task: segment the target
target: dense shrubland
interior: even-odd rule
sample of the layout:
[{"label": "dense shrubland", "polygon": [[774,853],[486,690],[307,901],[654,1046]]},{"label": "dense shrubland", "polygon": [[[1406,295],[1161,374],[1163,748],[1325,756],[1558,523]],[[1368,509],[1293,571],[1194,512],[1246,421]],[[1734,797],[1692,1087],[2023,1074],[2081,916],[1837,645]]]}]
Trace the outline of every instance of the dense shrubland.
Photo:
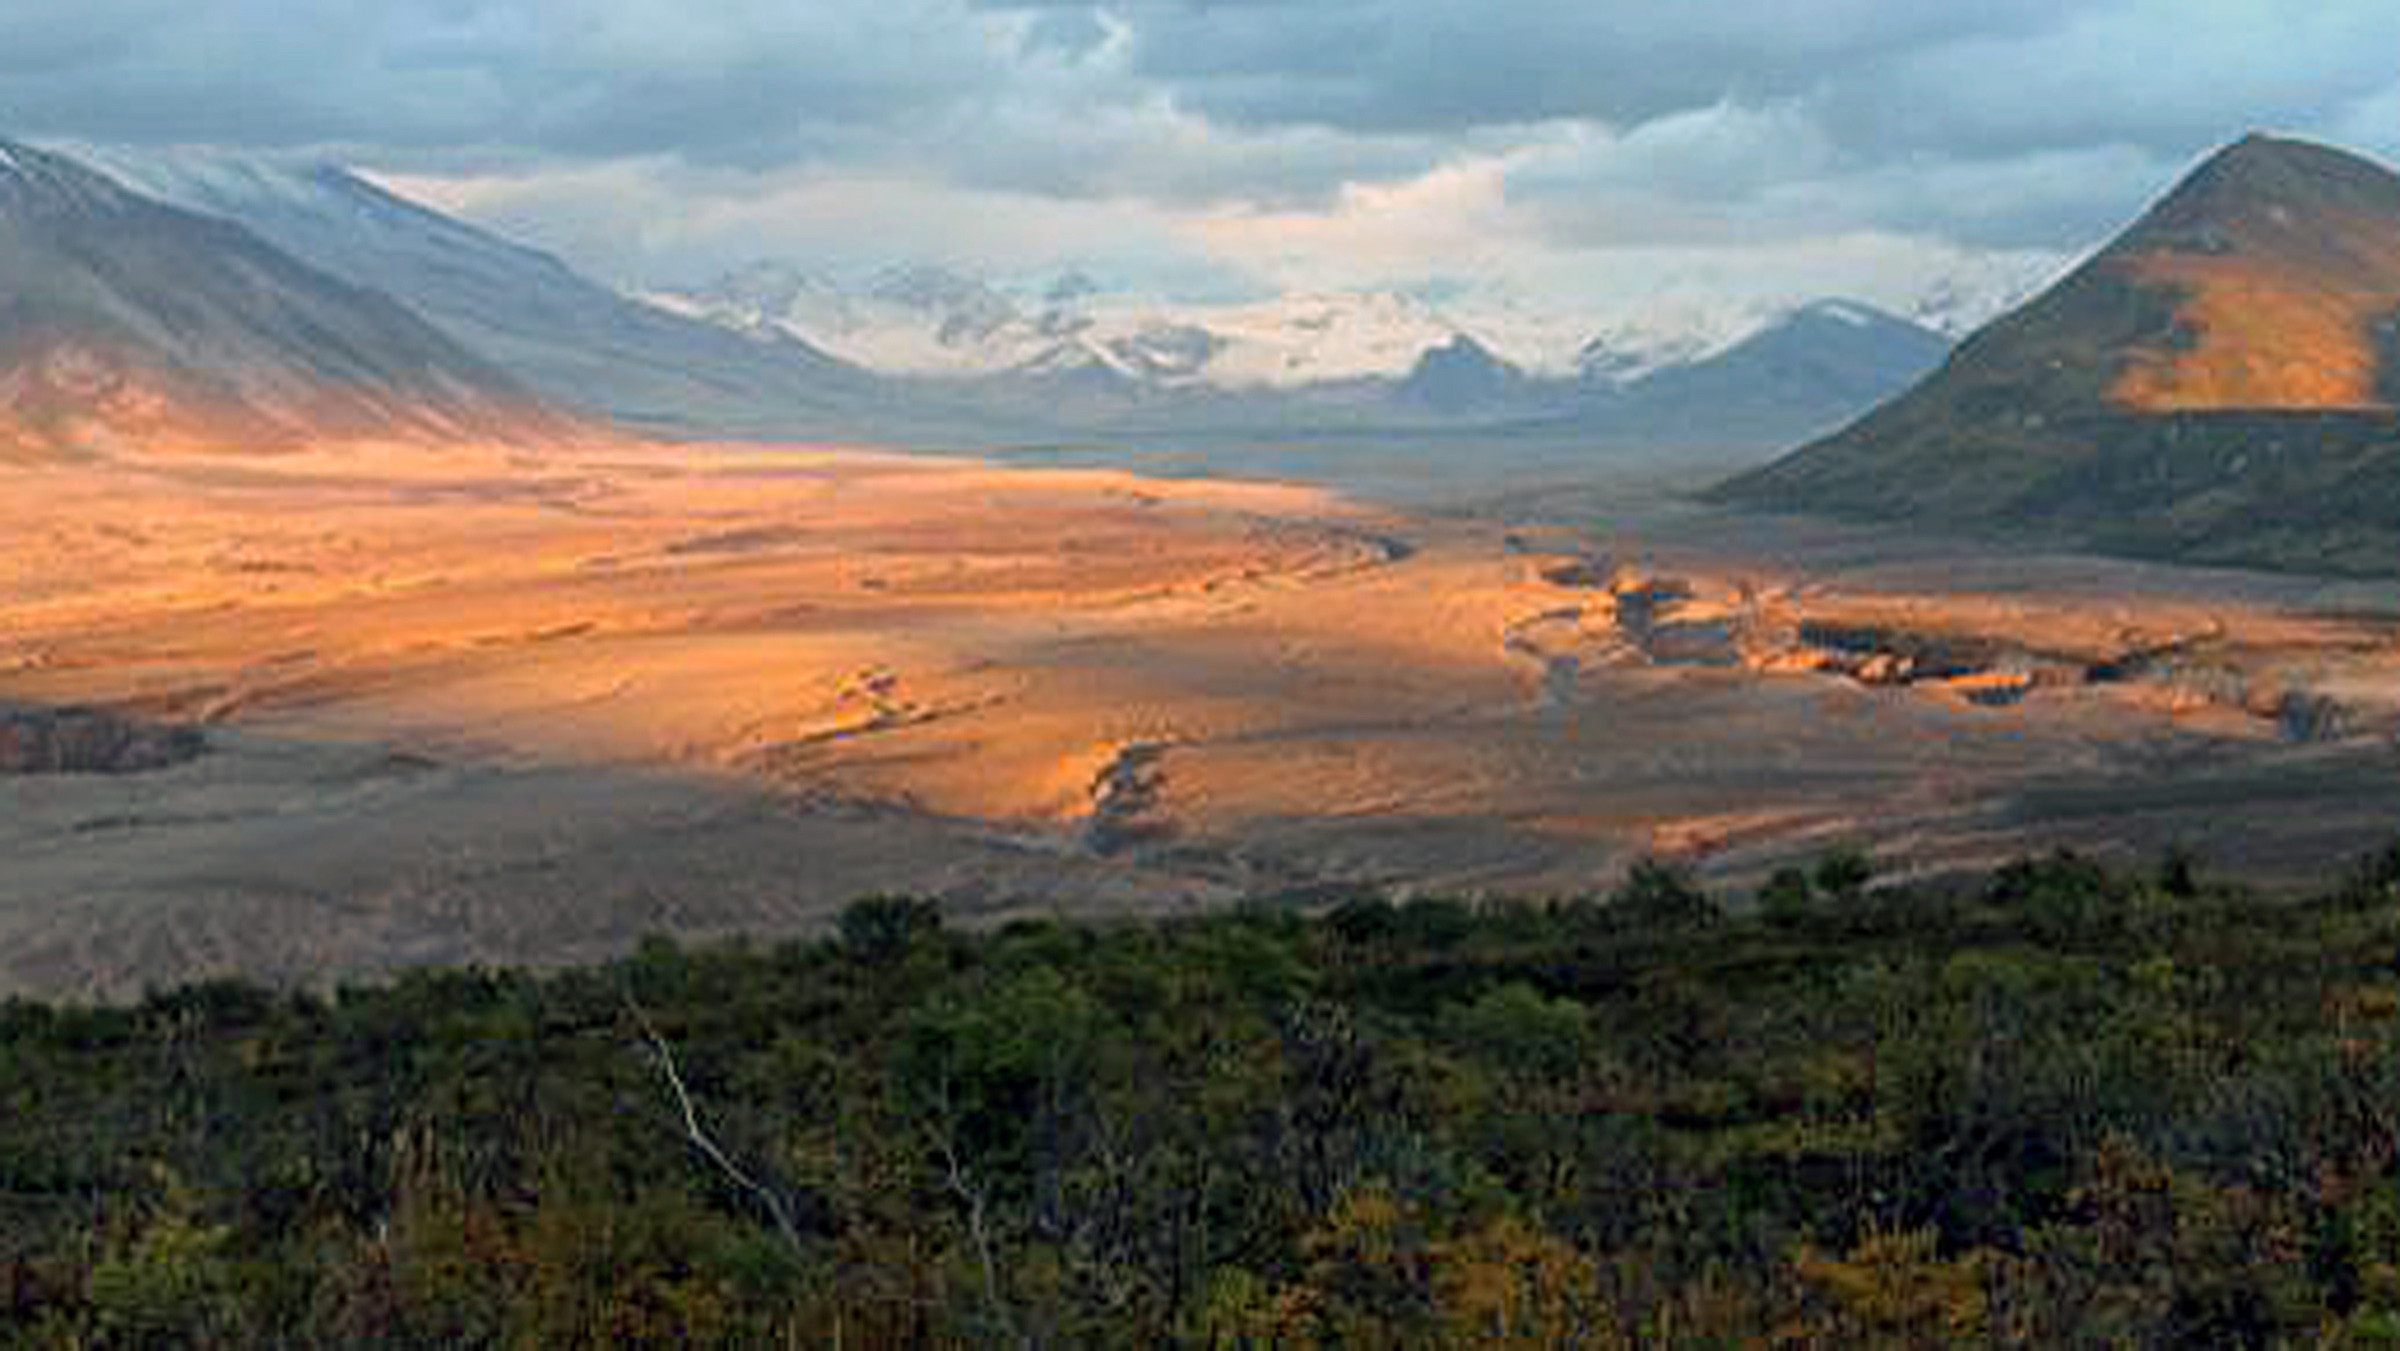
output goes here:
[{"label": "dense shrubland", "polygon": [[2161,1346],[2400,1341],[2400,849],[2305,900],[2214,886],[2186,855],[2138,877],[2065,856],[2014,864],[1978,886],[1880,887],[1857,854],[1782,874],[1733,916],[1668,868],[1642,866],[1609,899],[1509,906],[1354,899],[1309,915],[1272,905],[1186,921],[957,933],[921,901],[863,901],[825,942],[689,950],[658,942],[606,969],[426,972],[325,997],[208,983],[109,1009],[0,1005],[0,1338],[39,1345],[1213,1343],[2126,1342]]}]

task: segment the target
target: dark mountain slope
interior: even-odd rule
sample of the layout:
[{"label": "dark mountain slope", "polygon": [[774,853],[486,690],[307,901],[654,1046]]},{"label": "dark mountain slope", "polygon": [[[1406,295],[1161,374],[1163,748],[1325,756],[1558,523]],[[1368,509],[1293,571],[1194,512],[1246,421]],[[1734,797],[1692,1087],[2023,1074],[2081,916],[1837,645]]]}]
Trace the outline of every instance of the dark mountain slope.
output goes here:
[{"label": "dark mountain slope", "polygon": [[1951,347],[1944,335],[1899,317],[1850,301],[1826,300],[1803,307],[1719,353],[1696,362],[1666,368],[1628,386],[1615,415],[1624,422],[1663,435],[1678,428],[1713,430],[1735,443],[1774,443],[1830,429],[1937,368]]},{"label": "dark mountain slope", "polygon": [[89,152],[106,171],[136,189],[189,209],[235,220],[298,258],[394,295],[451,336],[510,370],[545,397],[638,427],[679,435],[797,439],[857,434],[887,409],[890,396],[872,376],[785,334],[740,333],[630,298],[580,275],[555,258],[403,199],[347,170],[329,166],[298,166],[226,154],[101,148]]},{"label": "dark mountain slope", "polygon": [[198,446],[269,449],[326,438],[539,439],[579,429],[507,376],[383,295],[338,280],[292,259],[238,226],[149,200],[62,156],[0,141],[0,451],[18,458],[134,447],[161,449]]},{"label": "dark mountain slope", "polygon": [[2059,533],[2103,547],[2198,560],[2374,572],[2400,571],[2400,518],[2379,505],[2400,496],[2400,429],[2392,410],[2400,370],[2400,177],[2367,160],[2323,146],[2255,135],[2214,155],[2115,241],[2043,295],[1969,338],[1936,375],[1847,429],[1717,490],[1721,500],[1761,508]]}]

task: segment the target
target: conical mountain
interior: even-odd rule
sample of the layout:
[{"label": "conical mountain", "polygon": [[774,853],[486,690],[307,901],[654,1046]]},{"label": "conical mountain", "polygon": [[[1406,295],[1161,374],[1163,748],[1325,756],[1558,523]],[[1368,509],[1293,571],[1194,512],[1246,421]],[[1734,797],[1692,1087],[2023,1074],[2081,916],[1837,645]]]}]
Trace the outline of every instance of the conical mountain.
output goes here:
[{"label": "conical mountain", "polygon": [[277,449],[324,439],[545,439],[584,429],[387,297],[340,281],[284,255],[239,226],[142,197],[67,157],[0,140],[0,457],[23,458],[142,449]]},{"label": "conical mountain", "polygon": [[2371,572],[2400,572],[2400,422],[2400,175],[2355,154],[2296,140],[2255,135],[2215,153],[2114,241],[2042,295],[1967,339],[1935,375],[1843,431],[1719,488],[1720,499],[1749,506],[1845,516],[2039,530],[2125,551],[2213,561]]},{"label": "conical mountain", "polygon": [[1446,343],[1426,349],[1394,390],[1400,399],[1442,413],[1462,413],[1498,405],[1511,396],[1524,382],[1522,372],[1466,333],[1454,333]]}]

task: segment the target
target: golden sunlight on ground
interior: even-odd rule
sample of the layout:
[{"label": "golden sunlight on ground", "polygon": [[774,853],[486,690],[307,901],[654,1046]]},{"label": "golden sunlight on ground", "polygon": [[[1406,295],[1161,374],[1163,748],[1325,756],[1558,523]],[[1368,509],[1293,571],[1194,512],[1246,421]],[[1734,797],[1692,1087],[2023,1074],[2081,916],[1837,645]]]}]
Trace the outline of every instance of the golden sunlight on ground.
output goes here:
[{"label": "golden sunlight on ground", "polygon": [[1566,537],[1537,546],[1468,520],[1402,520],[1295,486],[1186,482],[839,451],[617,447],[531,457],[476,450],[125,462],[0,469],[0,705],[94,704],[211,726],[212,754],[156,774],[0,777],[0,988],[100,988],[213,969],[317,975],[428,960],[573,960],[613,951],[646,930],[789,932],[872,889],[921,889],[970,914],[1121,911],[1354,883],[1546,892],[1594,887],[1636,852],[1669,852],[1739,876],[1845,838],[1884,842],[1931,868],[2015,850],[2032,826],[2097,818],[2074,792],[2113,783],[2108,810],[2153,811],[2156,835],[2278,754],[2324,757],[2393,721],[2391,643],[2360,625],[2198,600],[2060,601],[1834,589],[1752,571],[1661,576],[1611,563]]}]

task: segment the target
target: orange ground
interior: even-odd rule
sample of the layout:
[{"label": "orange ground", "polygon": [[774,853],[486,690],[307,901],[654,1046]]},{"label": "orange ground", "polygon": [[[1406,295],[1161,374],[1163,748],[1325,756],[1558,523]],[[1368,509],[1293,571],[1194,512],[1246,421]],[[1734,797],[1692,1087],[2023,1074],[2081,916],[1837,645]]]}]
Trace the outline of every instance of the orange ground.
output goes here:
[{"label": "orange ground", "polygon": [[[1657,651],[1631,630],[1617,590],[1473,521],[1402,520],[1295,486],[1178,482],[850,452],[607,446],[580,453],[363,451],[0,468],[0,703],[100,702],[217,726],[223,751],[183,769],[119,780],[0,779],[0,988],[95,988],[229,967],[281,973],[374,969],[409,960],[558,960],[602,954],[654,927],[713,933],[804,927],[865,890],[923,889],[980,912],[1151,907],[1348,878],[1439,889],[1584,890],[1645,850],[1747,867],[1851,837],[1887,841],[1927,866],[2014,851],[2027,837],[2006,806],[2026,784],[2113,774],[2186,744],[2275,748],[2277,701],[2287,689],[2338,689],[2380,736],[2400,677],[2383,636],[2350,624],[2196,600],[2079,601],[1831,589],[1797,577],[1691,575],[1688,596],[1660,605]],[[2072,666],[2182,639],[2207,649],[2172,674],[2099,688],[2058,688],[2016,671],[1896,689],[1833,672],[1794,636],[1810,620],[2010,641]],[[2027,689],[2019,704],[1987,707],[1995,687]]]}]

